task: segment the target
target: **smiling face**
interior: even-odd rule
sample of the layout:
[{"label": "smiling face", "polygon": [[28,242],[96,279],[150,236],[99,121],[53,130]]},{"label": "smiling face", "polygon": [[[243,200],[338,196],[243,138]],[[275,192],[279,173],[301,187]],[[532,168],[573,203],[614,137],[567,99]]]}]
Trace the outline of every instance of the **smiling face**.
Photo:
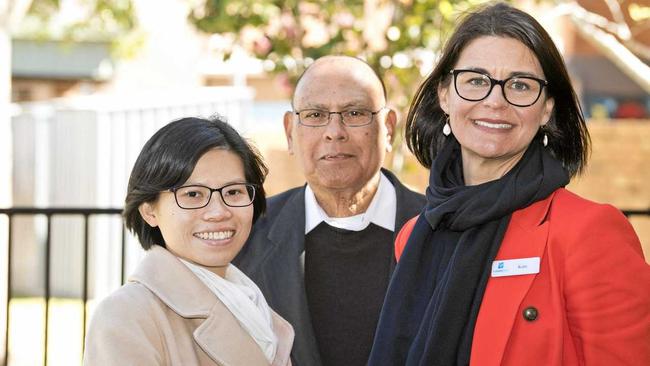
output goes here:
[{"label": "smiling face", "polygon": [[317,109],[333,112],[338,112],[354,109],[361,109],[380,112],[373,116],[372,124],[356,127],[343,126],[339,114],[332,115],[328,126],[310,127],[299,124],[295,113],[287,112],[285,116],[284,125],[290,153],[296,154],[307,181],[314,191],[323,190],[334,192],[339,191],[358,192],[376,176],[384,160],[387,151],[390,151],[393,131],[396,118],[394,112],[384,107],[386,102],[381,84],[371,69],[361,61],[348,57],[329,57],[317,60],[308,70],[296,87],[293,104],[294,110]]},{"label": "smiling face", "polygon": [[[253,214],[253,205],[242,207],[229,207],[224,204],[218,192],[214,192],[208,205],[204,208],[187,210],[179,207],[172,192],[161,192],[155,202],[142,204],[139,210],[143,218],[150,226],[159,228],[165,241],[167,249],[176,256],[205,267],[223,277],[227,266],[238,253],[247,239],[251,229]],[[219,188],[232,183],[245,183],[244,167],[239,156],[229,150],[213,149],[205,153],[198,161],[191,175],[183,185],[196,184],[214,188]]]},{"label": "smiling face", "polygon": [[[440,107],[448,114],[452,132],[461,145],[462,155],[466,184],[474,184],[499,178],[509,171],[521,158],[541,126],[551,118],[554,102],[552,98],[548,98],[545,89],[535,104],[527,107],[517,107],[510,104],[504,99],[500,86],[496,85],[485,99],[473,102],[462,99],[457,93],[452,80],[447,84],[439,87]],[[517,39],[492,36],[484,36],[471,41],[461,53],[453,69],[472,69],[481,71],[496,79],[506,79],[512,76],[523,75],[546,79],[535,54]],[[479,181],[473,179],[480,176]]]}]

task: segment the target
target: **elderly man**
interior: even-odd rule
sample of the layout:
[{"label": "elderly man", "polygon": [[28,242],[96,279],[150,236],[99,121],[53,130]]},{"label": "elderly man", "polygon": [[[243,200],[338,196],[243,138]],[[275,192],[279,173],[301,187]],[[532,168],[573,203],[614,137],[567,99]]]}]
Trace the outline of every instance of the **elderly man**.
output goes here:
[{"label": "elderly man", "polygon": [[296,334],[292,355],[294,365],[365,365],[371,348],[379,314],[395,262],[393,248],[394,236],[408,219],[419,213],[425,202],[424,197],[405,188],[392,173],[381,168],[386,154],[390,149],[396,122],[396,113],[386,106],[385,89],[381,80],[368,64],[356,58],[340,56],[329,56],[318,59],[306,70],[297,83],[292,102],[293,110],[284,115],[284,125],[290,154],[296,155],[308,183],[268,199],[267,214],[254,225],[252,234],[236,262],[260,287],[271,307],[293,324]]}]

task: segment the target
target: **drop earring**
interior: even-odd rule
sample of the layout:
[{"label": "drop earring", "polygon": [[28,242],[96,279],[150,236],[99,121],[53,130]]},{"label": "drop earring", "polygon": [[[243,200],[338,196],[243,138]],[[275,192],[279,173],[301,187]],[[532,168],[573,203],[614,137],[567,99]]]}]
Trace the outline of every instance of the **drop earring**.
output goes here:
[{"label": "drop earring", "polygon": [[544,133],[543,139],[542,143],[543,141],[543,145],[545,148],[548,144],[548,137],[546,133]]},{"label": "drop earring", "polygon": [[442,131],[445,136],[449,136],[451,134],[451,130],[449,122],[449,117],[447,114],[445,124]]}]

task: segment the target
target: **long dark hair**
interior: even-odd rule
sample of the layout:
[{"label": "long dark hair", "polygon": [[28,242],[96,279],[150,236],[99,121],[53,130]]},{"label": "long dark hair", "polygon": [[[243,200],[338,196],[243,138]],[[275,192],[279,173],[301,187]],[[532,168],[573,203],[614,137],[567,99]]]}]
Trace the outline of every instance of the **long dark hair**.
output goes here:
[{"label": "long dark hair", "polygon": [[590,139],[579,102],[571,83],[565,64],[559,52],[548,34],[538,22],[529,14],[503,3],[497,3],[468,14],[461,22],[445,46],[440,60],[435,68],[420,86],[410,107],[406,123],[406,144],[423,166],[429,168],[439,149],[444,145],[445,136],[441,133],[446,120],[445,112],[440,108],[437,90],[439,85],[448,85],[451,81],[450,71],[455,65],[463,49],[474,39],[485,36],[496,36],[516,39],[529,48],[537,56],[548,83],[547,91],[548,96],[554,98],[554,108],[550,121],[538,132],[533,141],[541,142],[544,132],[548,135],[548,150],[560,161],[571,176],[581,172],[585,167],[589,153]]},{"label": "long dark hair", "polygon": [[216,116],[209,119],[197,118],[184,118],[171,122],[156,132],[145,144],[133,167],[129,180],[123,215],[126,227],[137,235],[143,248],[148,249],[155,244],[165,247],[165,243],[159,228],[149,226],[140,215],[138,208],[143,203],[156,201],[160,192],[183,184],[191,175],[200,157],[213,148],[221,148],[232,152],[239,156],[243,164],[246,181],[255,185],[256,192],[253,203],[254,208],[253,223],[266,209],[266,199],[263,184],[268,171],[258,152],[240,136],[234,128]]}]

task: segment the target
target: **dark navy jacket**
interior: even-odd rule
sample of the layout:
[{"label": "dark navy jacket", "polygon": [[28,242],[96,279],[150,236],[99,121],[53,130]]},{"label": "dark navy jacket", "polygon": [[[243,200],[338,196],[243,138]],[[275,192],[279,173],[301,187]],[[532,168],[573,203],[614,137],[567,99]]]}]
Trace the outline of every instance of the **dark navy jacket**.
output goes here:
[{"label": "dark navy jacket", "polygon": [[[304,250],[305,232],[305,185],[284,192],[269,198],[267,202],[267,212],[255,224],[248,241],[233,263],[248,275],[261,289],[270,307],[292,324],[295,331],[295,338],[292,353],[292,362],[294,366],[320,366],[321,362],[309,312],[304,283],[304,274],[300,257]],[[425,197],[408,189],[389,171],[382,168],[382,172],[395,187],[397,206],[394,237],[407,220],[420,213],[425,203]]]}]

